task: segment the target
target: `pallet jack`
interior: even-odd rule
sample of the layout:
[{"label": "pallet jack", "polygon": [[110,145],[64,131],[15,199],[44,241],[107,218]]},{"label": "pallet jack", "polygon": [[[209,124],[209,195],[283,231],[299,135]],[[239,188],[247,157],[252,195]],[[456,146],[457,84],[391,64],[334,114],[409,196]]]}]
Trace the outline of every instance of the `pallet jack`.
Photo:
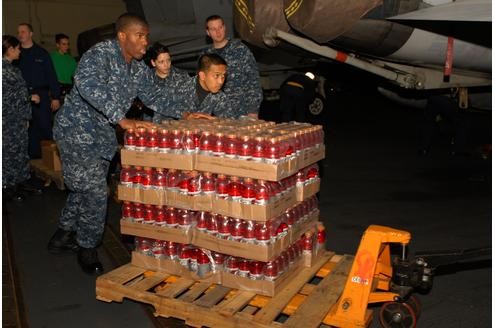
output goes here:
[{"label": "pallet jack", "polygon": [[[379,315],[380,324],[385,328],[415,328],[421,309],[420,303],[412,292],[426,292],[431,289],[436,269],[444,265],[452,265],[462,260],[491,256],[491,247],[465,250],[435,251],[419,252],[410,258],[407,257],[407,246],[410,242],[411,236],[409,232],[372,224],[364,233],[345,284],[343,292],[338,301],[333,305],[324,321],[332,326],[341,327],[368,327],[372,319],[372,310],[367,308],[369,304],[382,303]],[[401,247],[401,255],[392,259],[391,250],[394,243]]]}]

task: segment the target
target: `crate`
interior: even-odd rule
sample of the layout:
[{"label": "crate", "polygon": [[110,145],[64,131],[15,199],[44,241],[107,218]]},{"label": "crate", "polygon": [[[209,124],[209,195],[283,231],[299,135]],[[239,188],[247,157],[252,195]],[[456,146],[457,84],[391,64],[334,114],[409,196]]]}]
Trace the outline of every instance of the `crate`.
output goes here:
[{"label": "crate", "polygon": [[[313,267],[304,268],[290,283],[273,297],[262,296],[250,291],[243,291],[207,282],[196,281],[157,271],[151,271],[129,263],[97,278],[96,285],[96,299],[107,302],[121,302],[126,298],[154,306],[156,316],[172,317],[184,320],[186,324],[195,327],[263,327],[267,328],[294,327],[318,327],[329,322],[329,311],[341,295],[353,262],[353,255],[336,255],[332,252],[325,252]],[[371,317],[371,311],[368,310],[367,316]]]},{"label": "crate", "polygon": [[59,190],[63,190],[65,189],[63,176],[61,171],[57,171],[53,170],[46,166],[42,159],[36,159],[30,161],[30,165],[36,176],[44,181],[45,187],[48,187],[53,181]]}]

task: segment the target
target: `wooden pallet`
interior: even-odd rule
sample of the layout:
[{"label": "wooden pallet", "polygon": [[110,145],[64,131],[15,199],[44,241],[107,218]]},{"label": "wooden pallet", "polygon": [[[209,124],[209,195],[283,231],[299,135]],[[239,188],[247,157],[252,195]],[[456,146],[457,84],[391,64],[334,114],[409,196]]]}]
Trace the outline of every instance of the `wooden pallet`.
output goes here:
[{"label": "wooden pallet", "polygon": [[45,187],[48,187],[53,181],[59,190],[65,190],[63,175],[62,177],[62,171],[54,171],[50,169],[44,165],[42,159],[35,159],[30,161],[31,167],[34,172],[35,172],[36,176],[45,181]]},{"label": "wooden pallet", "polygon": [[96,299],[108,302],[116,301],[121,302],[126,298],[150,304],[154,307],[156,316],[172,317],[184,320],[187,325],[198,327],[263,327],[267,328],[282,327],[318,327],[322,324],[329,324],[327,315],[331,307],[336,303],[342,292],[353,261],[353,256],[347,255],[342,256],[326,251],[313,267],[304,268],[301,272],[290,284],[274,297],[261,296],[254,293],[205,282],[199,282],[171,275],[161,272],[149,271],[129,263],[97,278],[96,285]]}]

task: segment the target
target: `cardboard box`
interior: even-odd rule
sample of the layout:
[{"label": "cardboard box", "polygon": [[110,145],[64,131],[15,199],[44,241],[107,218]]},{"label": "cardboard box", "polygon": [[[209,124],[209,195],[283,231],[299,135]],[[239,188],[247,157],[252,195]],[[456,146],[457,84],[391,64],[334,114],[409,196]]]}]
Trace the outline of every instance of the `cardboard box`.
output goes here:
[{"label": "cardboard box", "polygon": [[125,149],[121,149],[121,163],[125,165],[129,165],[146,167],[167,168],[185,170],[193,170],[194,166],[195,156],[190,154],[180,154],[164,153],[154,152],[136,151]]},{"label": "cardboard box", "polygon": [[204,155],[196,155],[195,169],[201,171],[205,171],[233,176],[246,177],[257,179],[274,181],[278,181],[294,173],[297,158],[278,164],[259,163],[257,162],[238,159],[222,158]]},{"label": "cardboard box", "polygon": [[317,162],[325,158],[325,146],[323,145],[318,145],[320,146],[309,148],[310,149],[305,149],[300,156],[296,157],[297,161],[297,169],[296,171]]},{"label": "cardboard box", "polygon": [[248,220],[266,221],[279,215],[297,203],[296,198],[296,188],[291,192],[284,195],[274,202],[267,205],[244,204],[239,202],[223,199],[218,199],[213,195],[198,195],[192,196],[166,190],[166,191],[151,189],[142,189],[127,187],[119,184],[117,191],[119,200],[135,202],[154,205],[163,205],[199,211],[212,211],[216,213],[236,218],[240,218]]},{"label": "cardboard box", "polygon": [[253,292],[260,295],[270,296],[274,296],[289,284],[305,268],[302,264],[302,258],[295,262],[290,269],[273,281],[265,280],[253,280],[247,277],[243,277],[223,271],[210,272],[206,277],[200,277],[195,273],[182,266],[178,262],[166,259],[159,259],[133,251],[131,263],[136,266],[144,268],[153,271],[159,271],[179,276],[182,278],[203,282],[207,282],[219,284],[231,288]]},{"label": "cardboard box", "polygon": [[302,224],[290,229],[284,237],[278,239],[274,242],[266,245],[252,244],[231,240],[221,239],[204,232],[198,231],[196,228],[192,233],[192,237],[191,244],[217,252],[234,256],[266,262],[271,260],[277,257],[293,243],[297,241],[305,232],[315,227],[318,221],[318,217],[312,217]]},{"label": "cardboard box", "polygon": [[289,285],[295,277],[305,268],[302,264],[302,259],[298,259],[289,269],[276,279],[274,281],[266,280],[253,280],[248,277],[244,277],[226,272],[225,271],[221,272],[222,277],[221,280],[224,286],[241,290],[253,292],[260,295],[270,296],[272,297],[276,295],[288,285]]},{"label": "cardboard box", "polygon": [[154,271],[159,271],[179,276],[183,278],[197,281],[214,283],[221,284],[222,277],[220,271],[214,272],[210,272],[204,277],[200,277],[195,273],[184,267],[175,261],[167,259],[159,259],[149,256],[133,251],[131,263],[134,265]]},{"label": "cardboard box", "polygon": [[171,241],[180,243],[191,244],[192,236],[194,228],[184,229],[163,227],[156,225],[132,222],[124,219],[120,219],[121,234],[136,236],[154,239]]},{"label": "cardboard box", "polygon": [[58,150],[56,143],[52,140],[42,140],[41,143],[42,161],[44,166],[51,170],[56,171],[62,171],[62,167]]},{"label": "cardboard box", "polygon": [[319,192],[320,188],[320,178],[318,178],[315,182],[305,185],[301,187],[296,187],[296,200],[299,202],[303,201]]}]

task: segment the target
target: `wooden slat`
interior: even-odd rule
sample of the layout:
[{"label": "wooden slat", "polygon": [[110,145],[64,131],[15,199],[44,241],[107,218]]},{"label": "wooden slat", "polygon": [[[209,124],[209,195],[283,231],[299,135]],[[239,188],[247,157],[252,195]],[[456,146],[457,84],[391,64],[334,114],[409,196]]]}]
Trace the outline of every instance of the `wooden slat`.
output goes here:
[{"label": "wooden slat", "polygon": [[258,309],[259,308],[249,305],[248,305],[240,312],[247,314],[251,314],[255,313]]},{"label": "wooden slat", "polygon": [[195,283],[195,281],[189,279],[183,278],[178,278],[174,283],[168,284],[164,288],[159,291],[157,291],[157,294],[164,297],[173,298],[185,291],[187,289]]},{"label": "wooden slat", "polygon": [[309,281],[320,268],[326,262],[335,254],[329,252],[323,254],[313,266],[308,268],[304,268],[291,282],[288,286],[281,290],[279,294],[272,298],[266,306],[256,313],[254,320],[261,323],[268,324],[272,322],[281,312],[286,306],[292,298],[300,289],[305,283]]},{"label": "wooden slat", "polygon": [[123,284],[133,279],[142,274],[147,270],[133,265],[129,263],[122,266],[110,272],[103,274],[96,279],[103,279],[110,280],[117,284]]},{"label": "wooden slat", "polygon": [[242,308],[247,305],[256,294],[253,292],[243,291],[239,291],[239,293],[226,301],[217,309],[218,312],[225,315],[230,316],[236,313]]},{"label": "wooden slat", "polygon": [[215,287],[211,290],[210,290],[203,296],[194,302],[196,305],[210,308],[217,304],[217,303],[232,289],[221,285],[215,285]]},{"label": "wooden slat", "polygon": [[177,298],[185,302],[192,302],[200,296],[211,284],[212,283],[201,282],[199,282],[194,285],[193,285],[189,291]]},{"label": "wooden slat", "polygon": [[151,275],[144,279],[140,281],[132,287],[134,289],[144,291],[148,290],[160,283],[167,277],[169,276],[168,274],[161,272],[157,272],[153,275]]},{"label": "wooden slat", "polygon": [[336,303],[342,292],[347,279],[348,274],[351,268],[353,261],[353,256],[345,256],[328,276],[324,278],[311,294],[307,297],[305,301],[288,320],[284,323],[284,327],[298,328],[303,327],[318,327],[332,305]]}]

